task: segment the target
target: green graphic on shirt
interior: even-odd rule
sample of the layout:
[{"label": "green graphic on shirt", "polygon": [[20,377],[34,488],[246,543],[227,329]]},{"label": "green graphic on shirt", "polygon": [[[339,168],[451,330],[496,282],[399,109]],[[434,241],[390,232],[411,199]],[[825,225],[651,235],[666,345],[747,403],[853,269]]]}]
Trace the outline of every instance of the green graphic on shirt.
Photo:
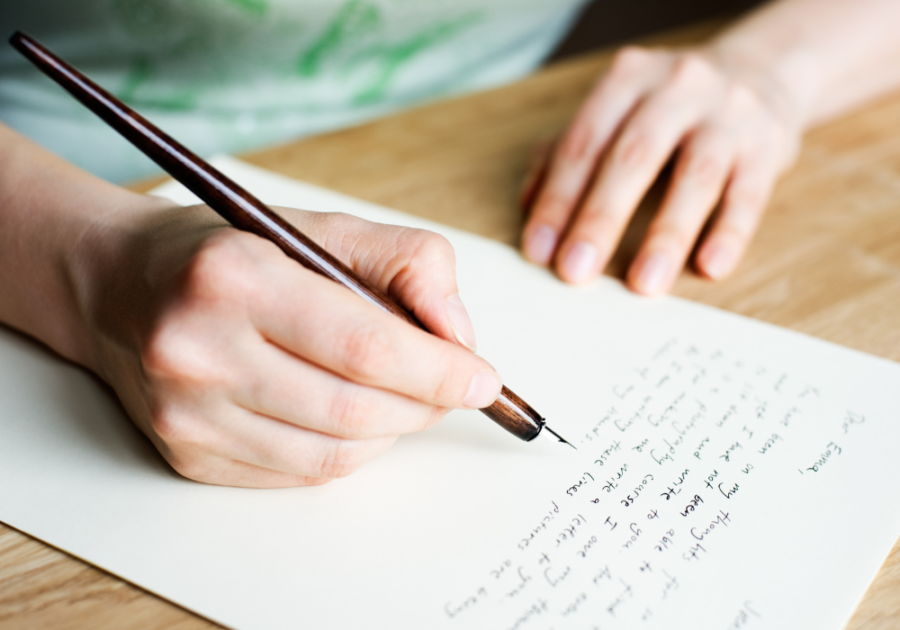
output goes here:
[{"label": "green graphic on shirt", "polygon": [[[232,76],[229,50],[254,28],[267,23],[270,0],[153,0],[109,0],[110,14],[129,39],[129,45],[137,49],[128,56],[127,71],[116,91],[121,99],[135,106],[170,111],[187,111],[195,109],[209,91],[229,82]],[[203,71],[193,73],[190,81],[183,81],[180,69],[192,67]]]},{"label": "green graphic on shirt", "polygon": [[310,78],[320,74],[330,63],[336,66],[337,74],[347,77],[357,71],[364,71],[367,77],[351,99],[355,105],[372,104],[383,99],[389,89],[391,81],[402,67],[422,52],[439,44],[478,22],[480,17],[479,13],[472,12],[431,25],[403,40],[395,43],[384,43],[372,40],[382,29],[384,20],[379,5],[363,0],[350,0],[342,6],[317,40],[302,53],[297,63],[297,72],[301,77]]},{"label": "green graphic on shirt", "polygon": [[268,3],[264,0],[225,0],[225,2],[236,6],[246,11],[246,12],[260,16],[264,15],[268,10]]},{"label": "green graphic on shirt", "polygon": [[195,105],[195,95],[186,92],[168,96],[139,97],[137,93],[140,88],[150,82],[155,74],[153,64],[148,58],[140,57],[132,65],[122,87],[118,91],[117,96],[126,103],[139,106],[171,111],[184,111],[193,109]]},{"label": "green graphic on shirt", "polygon": [[361,0],[352,0],[342,6],[318,40],[302,55],[297,65],[297,70],[300,75],[306,77],[313,77],[319,70],[324,60],[343,48],[346,43],[373,31],[380,25],[381,16],[379,8],[375,5]]},{"label": "green graphic on shirt", "polygon": [[[210,97],[247,75],[248,60],[265,60],[257,72],[300,90],[314,84],[322,95],[322,87],[329,86],[347,107],[364,107],[390,100],[398,83],[409,78],[405,70],[425,76],[425,81],[406,98],[420,98],[438,91],[431,79],[429,68],[411,64],[433,49],[443,48],[442,57],[447,58],[454,38],[486,19],[485,10],[471,6],[434,13],[425,10],[404,12],[396,1],[387,4],[382,0],[336,0],[311,38],[304,35],[308,26],[298,18],[306,13],[301,4],[290,12],[273,0],[108,0],[112,15],[135,49],[129,56],[127,69],[116,94],[134,106],[177,112],[203,107],[208,111],[220,107],[262,110],[245,98],[236,106],[224,100],[213,104]],[[299,56],[286,51],[277,51],[268,45],[267,36],[283,37],[292,32],[302,42]],[[255,49],[245,48],[252,41],[260,42]]]},{"label": "green graphic on shirt", "polygon": [[478,21],[477,14],[470,14],[453,21],[437,25],[393,46],[379,46],[360,54],[366,60],[377,59],[379,68],[369,85],[354,97],[353,102],[360,105],[375,103],[384,97],[395,74],[408,62],[421,52],[436,45],[442,41],[448,39]]}]

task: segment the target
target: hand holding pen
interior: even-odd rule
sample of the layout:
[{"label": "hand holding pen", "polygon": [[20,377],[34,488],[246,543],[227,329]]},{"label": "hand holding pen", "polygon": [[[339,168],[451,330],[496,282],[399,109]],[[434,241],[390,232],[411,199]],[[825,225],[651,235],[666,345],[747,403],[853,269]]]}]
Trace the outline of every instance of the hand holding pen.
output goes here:
[{"label": "hand holding pen", "polygon": [[[450,408],[482,408],[506,429],[526,440],[542,434],[543,419],[503,385],[493,368],[474,353],[474,332],[456,289],[452,250],[444,238],[420,230],[372,224],[352,217],[283,210],[286,221],[168,138],[161,163],[177,155],[175,173],[187,184],[192,176],[178,170],[187,164],[220,188],[195,190],[234,225],[253,232],[253,220],[265,224],[261,236],[233,229],[206,208],[183,209],[163,201],[132,194],[95,179],[50,156],[8,130],[3,141],[17,162],[12,172],[54,174],[55,190],[35,185],[17,210],[23,217],[7,235],[11,242],[43,241],[46,252],[24,252],[31,260],[17,260],[18,267],[37,270],[36,278],[23,277],[18,312],[0,314],[3,320],[49,343],[56,350],[101,375],[116,391],[130,415],[177,471],[192,479],[226,485],[271,487],[316,484],[347,474],[406,433],[434,425]],[[47,277],[44,253],[60,251],[62,279]],[[131,117],[125,126],[142,127],[142,137],[160,133],[144,121]],[[31,204],[38,205],[46,224],[26,220]],[[46,291],[34,292],[34,281],[46,283]],[[18,34],[17,44],[37,45]],[[44,229],[40,237],[25,232]]]},{"label": "hand holding pen", "polygon": [[1,185],[23,192],[3,202],[5,230],[0,231],[0,281],[5,288],[0,305],[0,320],[47,343],[54,350],[99,375],[116,393],[130,416],[178,473],[201,482],[236,486],[274,487],[316,484],[349,473],[393,443],[398,436],[436,424],[451,408],[491,404],[501,385],[490,365],[458,343],[453,327],[469,345],[475,341],[456,291],[452,254],[446,242],[432,233],[371,223],[347,216],[278,209],[285,217],[344,260],[363,277],[396,296],[436,332],[430,335],[365,303],[344,288],[302,268],[267,241],[232,228],[206,207],[182,208],[162,199],[132,193],[90,176],[0,125]]},{"label": "hand holding pen", "polygon": [[375,224],[351,217],[281,209],[282,213],[378,287],[391,292],[439,334],[429,334],[367,304],[342,287],[297,265],[267,241],[231,228],[205,207],[186,209],[161,206],[142,210],[138,221],[133,213],[112,215],[87,233],[80,249],[93,255],[85,300],[95,329],[106,329],[97,338],[101,356],[116,358],[104,371],[117,391],[134,394],[122,400],[134,419],[178,472],[192,479],[224,485],[272,487],[317,484],[346,475],[393,444],[399,435],[421,430],[437,423],[451,408],[488,406],[499,395],[501,380],[488,363],[460,345],[454,330],[469,344],[474,344],[473,331],[457,294],[452,252],[445,240],[429,232]]}]

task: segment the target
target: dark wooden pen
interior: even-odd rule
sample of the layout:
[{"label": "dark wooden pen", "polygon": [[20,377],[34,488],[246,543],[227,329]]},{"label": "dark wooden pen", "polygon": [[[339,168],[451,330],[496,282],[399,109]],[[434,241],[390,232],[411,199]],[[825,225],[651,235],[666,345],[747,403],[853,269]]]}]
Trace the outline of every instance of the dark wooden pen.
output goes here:
[{"label": "dark wooden pen", "polygon": [[[176,141],[30,37],[17,31],[10,39],[10,43],[41,70],[143,152],[233,226],[274,242],[288,256],[307,268],[343,285],[367,301],[424,330],[424,326],[411,314],[384,293],[356,275],[346,266],[241,187]],[[494,403],[481,411],[505,429],[525,441],[531,441],[545,430],[560,442],[573,446],[552,430],[535,410],[504,385],[500,396]]]}]

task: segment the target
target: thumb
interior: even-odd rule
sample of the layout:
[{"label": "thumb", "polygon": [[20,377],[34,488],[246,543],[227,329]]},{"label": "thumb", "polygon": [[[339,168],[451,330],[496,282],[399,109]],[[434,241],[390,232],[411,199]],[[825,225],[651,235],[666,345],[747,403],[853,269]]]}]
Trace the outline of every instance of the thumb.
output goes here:
[{"label": "thumb", "polygon": [[411,228],[374,223],[349,215],[334,213],[318,213],[284,209],[285,216],[309,236],[351,268],[354,272],[389,295],[407,309],[433,334],[474,351],[476,347],[474,327],[459,294],[456,277],[454,250],[446,238],[433,232]]}]

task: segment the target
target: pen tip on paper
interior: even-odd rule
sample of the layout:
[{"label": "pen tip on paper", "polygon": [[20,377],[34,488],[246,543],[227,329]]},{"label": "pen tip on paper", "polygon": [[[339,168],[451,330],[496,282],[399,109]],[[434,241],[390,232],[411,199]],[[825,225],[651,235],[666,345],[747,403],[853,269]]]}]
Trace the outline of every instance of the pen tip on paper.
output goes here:
[{"label": "pen tip on paper", "polygon": [[542,428],[554,437],[559,443],[563,443],[571,447],[577,451],[577,448],[545,424],[544,424]]}]

